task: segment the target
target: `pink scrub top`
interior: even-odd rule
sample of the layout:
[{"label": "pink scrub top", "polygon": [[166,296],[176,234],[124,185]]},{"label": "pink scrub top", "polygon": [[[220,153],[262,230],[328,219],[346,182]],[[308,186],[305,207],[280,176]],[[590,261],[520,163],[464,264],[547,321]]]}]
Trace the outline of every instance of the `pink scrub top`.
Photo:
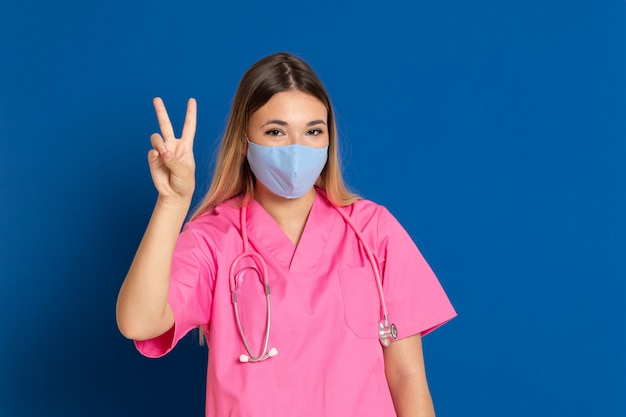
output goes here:
[{"label": "pink scrub top", "polygon": [[[229,269],[233,260],[243,249],[240,225],[239,198],[227,201],[186,225],[178,240],[172,265],[169,301],[175,317],[175,326],[163,336],[135,343],[139,351],[149,357],[159,357],[169,352],[184,335],[194,328],[202,328],[208,340],[206,416],[328,416],[396,416],[384,371],[383,348],[378,339],[378,323],[381,317],[381,305],[372,268],[355,234],[319,189],[299,243],[296,247],[259,203],[253,200],[249,204],[247,218],[250,247],[264,258],[268,267],[271,292],[271,329],[269,346],[278,349],[278,355],[258,363],[240,363],[239,356],[246,351],[237,328],[231,297]],[[397,326],[399,339],[420,333],[424,335],[453,318],[456,314],[438,280],[405,230],[385,208],[367,200],[359,200],[344,209],[360,229],[376,257],[382,276],[383,287],[390,321]],[[239,300],[241,320],[253,352],[259,355],[265,330],[266,305],[262,285],[256,277],[248,279],[244,273]]]}]

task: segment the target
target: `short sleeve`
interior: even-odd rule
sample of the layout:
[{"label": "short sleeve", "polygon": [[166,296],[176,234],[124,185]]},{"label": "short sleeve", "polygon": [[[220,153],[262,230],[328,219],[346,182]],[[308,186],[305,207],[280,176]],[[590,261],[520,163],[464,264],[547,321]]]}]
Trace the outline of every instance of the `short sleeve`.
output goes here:
[{"label": "short sleeve", "polygon": [[212,302],[211,278],[215,276],[215,259],[211,250],[212,246],[193,223],[188,223],[178,239],[176,244],[171,268],[168,301],[173,311],[175,322],[174,327],[164,334],[155,338],[143,341],[135,341],[135,345],[141,354],[153,358],[160,357],[170,352],[180,339],[193,329],[208,324],[210,317],[210,309]]},{"label": "short sleeve", "polygon": [[398,332],[398,338],[404,338],[419,333],[423,336],[455,317],[456,313],[441,284],[413,241],[405,230],[387,209],[383,208],[379,218],[378,229],[378,253],[381,270],[384,291],[390,322],[396,325]]}]

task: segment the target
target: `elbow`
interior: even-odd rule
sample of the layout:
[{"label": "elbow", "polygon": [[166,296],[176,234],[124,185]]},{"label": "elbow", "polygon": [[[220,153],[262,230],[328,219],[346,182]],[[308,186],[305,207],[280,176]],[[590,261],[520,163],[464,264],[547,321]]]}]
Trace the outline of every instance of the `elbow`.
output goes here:
[{"label": "elbow", "polygon": [[122,304],[118,302],[116,309],[116,320],[118,329],[122,335],[126,338],[130,340],[142,340],[144,327],[134,319],[132,314],[124,308]]},{"label": "elbow", "polygon": [[123,319],[118,314],[117,321],[117,325],[120,332],[124,337],[130,340],[137,341],[141,341],[150,339],[156,337],[145,330],[147,328],[136,323],[131,320]]},{"label": "elbow", "polygon": [[118,329],[122,335],[126,338],[130,340],[138,340],[139,333],[137,327],[133,325],[132,321],[127,318],[124,314],[120,312],[119,307],[116,313],[116,320]]},{"label": "elbow", "polygon": [[119,331],[124,337],[131,340],[140,341],[151,339],[160,336],[172,328],[174,324],[173,315],[165,312],[160,315],[147,316],[143,315],[139,315],[132,309],[125,308],[123,303],[118,302],[116,310],[116,320]]},{"label": "elbow", "polygon": [[135,332],[130,328],[118,322],[118,328],[120,332],[126,339],[133,340],[138,340]]}]

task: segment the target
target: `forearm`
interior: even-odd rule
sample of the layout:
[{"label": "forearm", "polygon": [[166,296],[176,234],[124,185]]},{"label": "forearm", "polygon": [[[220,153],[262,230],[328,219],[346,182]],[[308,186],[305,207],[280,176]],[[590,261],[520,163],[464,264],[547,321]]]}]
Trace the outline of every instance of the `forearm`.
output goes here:
[{"label": "forearm", "polygon": [[435,413],[426,377],[422,347],[421,335],[418,334],[396,341],[384,349],[385,370],[397,417],[434,417]]},{"label": "forearm", "polygon": [[151,218],[119,294],[117,304],[117,320],[119,329],[127,338],[138,340],[142,340],[158,336],[171,328],[173,324],[173,315],[167,303],[168,296],[171,264],[175,246],[190,205],[190,201],[184,201],[173,203],[158,199]]},{"label": "forearm", "polygon": [[406,375],[397,377],[393,380],[388,379],[396,413],[398,417],[435,417],[435,413],[431,396],[426,383],[420,375]]}]

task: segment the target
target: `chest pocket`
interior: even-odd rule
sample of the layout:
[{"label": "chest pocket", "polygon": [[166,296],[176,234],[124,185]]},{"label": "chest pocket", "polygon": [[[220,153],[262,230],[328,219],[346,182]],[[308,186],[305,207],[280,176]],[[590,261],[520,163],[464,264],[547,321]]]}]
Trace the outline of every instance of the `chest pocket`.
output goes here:
[{"label": "chest pocket", "polygon": [[338,271],[339,278],[343,300],[345,322],[348,328],[359,338],[372,339],[378,338],[378,323],[380,319],[380,313],[381,307],[375,278],[370,267],[362,267],[358,268],[345,268]]}]

